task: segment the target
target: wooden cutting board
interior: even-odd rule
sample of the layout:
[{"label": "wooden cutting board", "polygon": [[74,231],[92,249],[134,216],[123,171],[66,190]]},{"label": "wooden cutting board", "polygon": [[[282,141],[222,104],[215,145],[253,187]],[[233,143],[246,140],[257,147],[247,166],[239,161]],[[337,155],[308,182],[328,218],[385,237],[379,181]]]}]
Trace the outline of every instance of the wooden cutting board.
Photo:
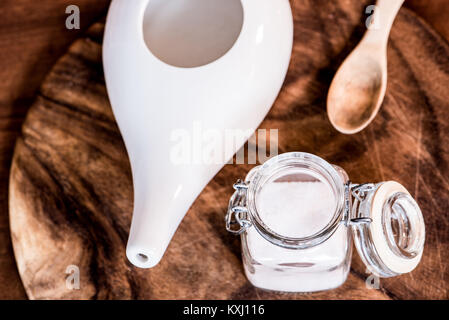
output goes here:
[{"label": "wooden cutting board", "polygon": [[[228,165],[211,181],[191,208],[174,237],[161,263],[153,269],[145,270],[135,268],[126,261],[125,250],[132,212],[132,182],[126,151],[112,114],[105,89],[101,59],[102,23],[95,24],[85,37],[75,42],[54,67],[42,85],[39,95],[29,112],[14,154],[10,180],[10,216],[13,245],[20,274],[28,295],[32,299],[80,298],[85,299],[203,299],[327,299],[391,299],[448,298],[449,222],[449,45],[419,18],[406,9],[402,9],[393,28],[388,52],[389,79],[387,96],[379,114],[373,123],[361,133],[349,136],[340,134],[331,127],[325,114],[327,90],[337,68],[360,39],[365,29],[364,8],[370,1],[350,0],[328,1],[296,1],[291,2],[295,20],[295,41],[290,69],[282,91],[261,128],[279,129],[279,152],[298,151],[311,152],[345,168],[354,182],[399,181],[409,189],[421,206],[425,217],[427,234],[423,261],[413,273],[392,279],[381,279],[379,290],[366,289],[365,279],[369,276],[356,253],[347,283],[335,290],[307,295],[266,292],[252,287],[244,277],[240,255],[240,240],[225,231],[223,219],[234,180],[245,176],[251,165]],[[73,271],[73,265],[81,272],[79,290],[67,285],[67,278]]]}]

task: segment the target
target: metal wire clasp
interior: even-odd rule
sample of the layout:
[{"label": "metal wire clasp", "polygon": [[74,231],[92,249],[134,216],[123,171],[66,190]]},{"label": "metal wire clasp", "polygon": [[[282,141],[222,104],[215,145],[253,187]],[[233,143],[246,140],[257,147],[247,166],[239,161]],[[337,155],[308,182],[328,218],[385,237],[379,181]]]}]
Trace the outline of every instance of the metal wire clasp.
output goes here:
[{"label": "metal wire clasp", "polygon": [[[246,206],[246,199],[248,187],[247,183],[246,183],[240,179],[232,186],[236,190],[230,199],[228,209],[225,220],[226,222],[226,230],[231,233],[239,235],[246,231],[252,224],[247,218],[247,214],[248,210]],[[232,227],[238,225],[238,228],[234,228]]]},{"label": "metal wire clasp", "polygon": [[357,204],[360,205],[361,202],[364,201],[368,193],[377,187],[373,183],[357,184],[352,184],[349,180],[345,185],[345,216],[344,220],[347,225],[356,226],[356,225],[369,224],[372,222],[372,219],[368,217],[351,217],[352,207],[352,201],[351,196],[357,200]]}]

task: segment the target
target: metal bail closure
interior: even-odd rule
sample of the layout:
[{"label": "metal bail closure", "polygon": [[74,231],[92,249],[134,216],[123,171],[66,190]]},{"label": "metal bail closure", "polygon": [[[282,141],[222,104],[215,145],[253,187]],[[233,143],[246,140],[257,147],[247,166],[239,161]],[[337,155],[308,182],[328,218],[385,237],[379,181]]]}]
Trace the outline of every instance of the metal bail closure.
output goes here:
[{"label": "metal bail closure", "polygon": [[422,213],[417,203],[406,189],[400,184],[393,181],[376,184],[350,186],[354,197],[350,222],[352,228],[356,247],[361,258],[369,270],[376,275],[382,277],[391,277],[410,272],[418,265],[422,256],[425,238],[425,227]]},{"label": "metal bail closure", "polygon": [[247,218],[246,197],[248,186],[246,183],[239,179],[232,187],[236,190],[230,199],[228,209],[225,220],[226,222],[226,230],[231,233],[238,235],[242,233],[247,229],[253,225]]}]

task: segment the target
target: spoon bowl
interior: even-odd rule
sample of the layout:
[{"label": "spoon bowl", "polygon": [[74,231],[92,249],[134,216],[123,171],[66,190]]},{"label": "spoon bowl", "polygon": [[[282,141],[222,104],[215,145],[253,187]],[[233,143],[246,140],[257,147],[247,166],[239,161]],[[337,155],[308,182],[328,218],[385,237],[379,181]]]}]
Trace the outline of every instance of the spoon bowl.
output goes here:
[{"label": "spoon bowl", "polygon": [[351,134],[362,130],[373,120],[380,108],[386,90],[387,78],[385,69],[386,59],[379,61],[368,55],[355,55],[351,56],[346,60],[337,73],[332,83],[329,91],[327,104],[329,118],[333,126],[339,131],[346,134]]},{"label": "spoon bowl", "polygon": [[346,134],[356,133],[367,127],[377,114],[383,102],[387,86],[387,45],[390,31],[396,16],[404,1],[405,0],[378,0],[371,18],[371,24],[367,24],[368,30],[359,44],[341,65],[332,82],[329,91],[327,101],[327,111],[330,122],[340,132]]}]

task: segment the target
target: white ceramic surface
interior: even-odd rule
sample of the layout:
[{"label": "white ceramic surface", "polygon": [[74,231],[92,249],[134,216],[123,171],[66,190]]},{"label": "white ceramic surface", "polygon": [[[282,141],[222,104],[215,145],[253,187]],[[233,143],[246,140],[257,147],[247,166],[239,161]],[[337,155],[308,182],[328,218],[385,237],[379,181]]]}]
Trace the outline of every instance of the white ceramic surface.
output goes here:
[{"label": "white ceramic surface", "polygon": [[[180,222],[199,193],[222,167],[224,163],[175,163],[170,159],[173,148],[173,133],[182,129],[190,132],[195,125],[223,132],[227,130],[255,130],[269,111],[283,83],[290,59],[293,39],[293,22],[289,0],[240,0],[243,11],[243,25],[235,43],[222,56],[207,64],[186,68],[168,64],[159,59],[149,49],[147,44],[154,35],[146,36],[147,18],[153,16],[147,9],[149,3],[157,0],[113,0],[108,14],[104,41],[103,56],[107,88],[114,113],[126,145],[132,169],[134,189],[134,213],[127,248],[127,257],[136,266],[143,268],[153,267],[159,262]],[[230,159],[242,144],[228,150],[218,142],[213,148],[225,154],[224,158]],[[204,12],[199,12],[198,20],[204,18]],[[174,11],[168,15],[173,18]]]}]

